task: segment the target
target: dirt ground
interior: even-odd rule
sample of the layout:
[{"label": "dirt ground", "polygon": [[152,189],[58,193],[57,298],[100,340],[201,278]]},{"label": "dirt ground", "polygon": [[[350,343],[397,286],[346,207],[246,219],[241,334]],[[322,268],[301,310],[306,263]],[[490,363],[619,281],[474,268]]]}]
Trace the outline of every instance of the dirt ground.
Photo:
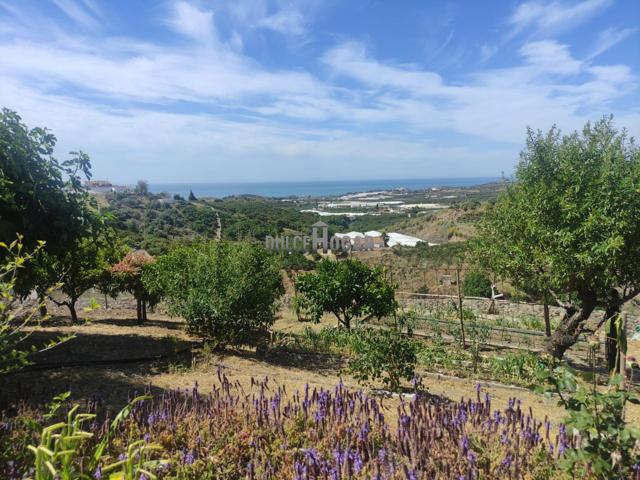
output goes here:
[{"label": "dirt ground", "polygon": [[[146,391],[156,393],[175,388],[192,388],[196,383],[202,391],[208,391],[216,384],[218,368],[249,389],[252,378],[268,377],[291,392],[303,388],[304,384],[319,388],[333,388],[341,377],[348,387],[356,389],[363,388],[352,378],[341,373],[341,363],[335,357],[318,354],[269,353],[263,356],[248,348],[227,351],[223,354],[202,354],[199,341],[185,332],[183,323],[161,312],[150,313],[148,322],[141,326],[135,322],[135,303],[125,298],[93,311],[82,313],[88,322],[78,326],[71,325],[66,311],[51,306],[52,319],[31,337],[35,343],[59,334],[74,333],[76,337],[50,351],[35,355],[36,366],[17,373],[3,376],[0,382],[0,407],[21,398],[35,404],[47,402],[56,394],[69,390],[76,401],[99,397],[108,405],[119,409],[132,395]],[[481,382],[484,390],[489,393],[496,408],[503,408],[511,397],[517,397],[540,418],[546,416],[554,422],[561,421],[565,411],[557,407],[557,401],[518,387]],[[476,381],[432,374],[425,377],[423,383],[429,394],[454,400],[476,396]],[[309,324],[300,324],[287,312],[276,322],[274,329],[281,332],[297,332]],[[630,409],[629,418],[640,424],[640,409]],[[396,396],[385,402],[391,412],[398,400]],[[637,357],[640,352],[640,341],[632,345]],[[332,319],[326,318],[322,324],[336,324]],[[312,325],[318,329],[324,325]]]}]

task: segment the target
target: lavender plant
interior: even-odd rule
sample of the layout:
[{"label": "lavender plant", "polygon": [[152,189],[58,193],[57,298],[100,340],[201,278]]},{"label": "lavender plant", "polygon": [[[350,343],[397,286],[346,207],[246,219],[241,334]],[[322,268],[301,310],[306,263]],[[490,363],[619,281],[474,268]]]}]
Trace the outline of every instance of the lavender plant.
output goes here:
[{"label": "lavender plant", "polygon": [[[570,440],[562,429],[556,433],[547,420],[538,421],[513,398],[504,411],[493,409],[489,397],[478,390],[476,399],[454,403],[430,402],[419,396],[408,402],[401,402],[395,411],[380,400],[359,391],[349,391],[340,383],[332,390],[306,388],[301,392],[290,393],[266,379],[254,382],[249,392],[219,373],[219,382],[210,394],[203,394],[196,388],[190,391],[171,391],[151,400],[132,405],[128,416],[115,426],[101,455],[102,463],[116,465],[92,470],[91,459],[96,443],[110,428],[108,423],[93,422],[83,431],[83,448],[72,448],[71,465],[80,476],[102,478],[130,463],[138,462],[143,453],[135,449],[157,443],[156,462],[153,467],[134,470],[135,476],[126,471],[123,478],[238,479],[242,478],[287,480],[348,478],[357,479],[400,479],[423,478],[457,479],[502,478],[553,478],[557,460]],[[144,438],[142,442],[129,442],[133,438]]]},{"label": "lavender plant", "polygon": [[[71,478],[200,479],[232,480],[241,479],[313,480],[318,479],[506,479],[567,479],[565,471],[560,467],[581,444],[562,425],[555,427],[546,419],[536,419],[530,410],[525,411],[518,400],[512,398],[504,410],[494,409],[490,398],[478,387],[475,399],[463,399],[458,402],[431,401],[419,395],[392,408],[385,400],[345,388],[341,383],[331,390],[306,387],[302,391],[290,392],[267,379],[253,381],[248,391],[218,371],[218,381],[210,393],[201,393],[197,387],[187,391],[178,389],[130,406],[117,420],[100,422],[93,419],[85,424],[81,448],[73,448],[69,464],[79,476]],[[574,466],[583,478],[603,478],[577,458]],[[26,465],[13,466],[15,472],[26,471]],[[135,469],[141,460],[145,467]],[[23,478],[19,472],[11,478]]]}]

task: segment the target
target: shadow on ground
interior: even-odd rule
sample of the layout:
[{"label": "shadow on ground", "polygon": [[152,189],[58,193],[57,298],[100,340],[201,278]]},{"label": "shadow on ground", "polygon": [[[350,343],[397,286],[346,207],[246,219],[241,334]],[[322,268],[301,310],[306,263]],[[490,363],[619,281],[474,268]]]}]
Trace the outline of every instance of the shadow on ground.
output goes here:
[{"label": "shadow on ground", "polygon": [[[167,371],[173,363],[188,363],[191,357],[191,342],[170,337],[151,337],[143,334],[109,335],[84,332],[80,329],[74,338],[48,351],[32,355],[34,364],[20,371],[0,376],[0,410],[18,399],[34,406],[49,402],[55,395],[70,390],[73,401],[81,401],[99,397],[108,407],[121,408],[129,398],[146,390],[153,394],[160,393],[162,389],[149,387],[148,379],[150,375]],[[41,345],[58,336],[59,332],[38,331],[33,333],[29,339],[30,344]]]}]

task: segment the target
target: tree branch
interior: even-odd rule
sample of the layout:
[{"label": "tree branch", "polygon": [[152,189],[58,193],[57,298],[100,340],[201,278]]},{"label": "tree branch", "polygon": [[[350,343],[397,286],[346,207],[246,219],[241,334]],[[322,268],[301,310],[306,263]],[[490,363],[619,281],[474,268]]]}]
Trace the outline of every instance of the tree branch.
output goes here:
[{"label": "tree branch", "polygon": [[558,305],[563,308],[568,309],[573,307],[572,303],[563,302],[559,297],[553,290],[549,289],[548,290],[549,294],[550,294]]}]

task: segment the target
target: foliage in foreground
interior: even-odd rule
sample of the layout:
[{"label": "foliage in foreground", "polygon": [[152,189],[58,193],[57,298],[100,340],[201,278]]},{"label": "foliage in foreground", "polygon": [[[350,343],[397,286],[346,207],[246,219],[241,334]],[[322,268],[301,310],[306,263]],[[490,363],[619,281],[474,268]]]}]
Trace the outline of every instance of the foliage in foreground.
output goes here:
[{"label": "foliage in foreground", "polygon": [[383,270],[379,267],[370,267],[360,261],[349,259],[341,261],[324,260],[319,262],[315,272],[298,275],[296,282],[296,290],[304,299],[304,307],[310,314],[315,321],[319,321],[325,311],[334,314],[342,326],[349,329],[354,318],[363,317],[381,317],[394,314],[397,305],[395,300],[394,287],[386,281]]},{"label": "foliage in foreground", "polygon": [[268,328],[275,321],[276,302],[283,292],[282,280],[277,260],[260,245],[246,242],[222,242],[199,243],[191,246],[178,247],[145,268],[142,277],[144,287],[150,294],[164,298],[171,313],[185,318],[189,330],[204,339],[220,346],[242,340],[244,336],[254,331]]},{"label": "foliage in foreground", "polygon": [[[53,256],[67,251],[69,246],[94,226],[97,219],[88,193],[81,186],[82,177],[89,179],[91,164],[88,156],[82,152],[71,152],[71,158],[61,162],[52,156],[57,140],[55,136],[45,128],[28,128],[17,113],[4,108],[0,112],[0,240],[9,243],[20,233],[25,236],[26,248],[32,250],[42,241],[46,242],[46,251]],[[20,294],[27,294],[33,285],[27,269],[23,269],[20,287]]]},{"label": "foliage in foreground", "polygon": [[[420,396],[397,407],[396,415],[390,415],[379,400],[360,392],[349,391],[340,384],[332,391],[305,388],[303,392],[288,392],[267,380],[256,381],[248,393],[219,374],[220,381],[210,393],[171,391],[159,397],[135,404],[128,415],[114,428],[109,428],[109,421],[86,423],[86,431],[89,435],[72,459],[75,472],[87,476],[93,475],[91,456],[107,431],[113,432],[99,457],[103,466],[125,459],[132,439],[142,438],[163,449],[148,452],[145,461],[158,463],[149,471],[160,478],[185,479],[277,479],[282,480],[340,478],[364,479],[453,478],[562,478],[557,469],[558,458],[571,444],[565,430],[556,431],[548,421],[536,419],[522,410],[517,400],[511,399],[505,410],[493,410],[489,396],[482,397],[479,389],[476,399],[451,403],[429,402]],[[33,459],[24,446],[13,443],[13,473],[8,478],[17,478]],[[0,434],[21,437],[14,431],[20,424],[7,421]],[[1,468],[7,468],[6,459]]]},{"label": "foliage in foreground", "polygon": [[640,404],[638,397],[635,392],[623,386],[624,380],[621,375],[613,376],[607,389],[601,392],[594,382],[591,388],[579,382],[570,370],[562,366],[558,366],[545,376],[545,380],[551,385],[560,398],[559,405],[565,408],[569,413],[565,421],[566,427],[574,430],[573,448],[567,451],[561,463],[568,470],[580,476],[594,475],[598,478],[638,478],[640,474],[640,428],[624,421],[626,403]]},{"label": "foliage in foreground", "polygon": [[39,305],[30,308],[21,304],[15,293],[15,285],[19,270],[28,265],[43,247],[42,243],[31,253],[23,252],[22,236],[18,238],[8,245],[0,241],[0,250],[6,259],[5,263],[0,265],[0,374],[7,373],[21,368],[30,363],[29,356],[34,353],[52,348],[70,338],[70,336],[61,336],[44,344],[27,346],[26,344],[34,328],[39,325],[40,319],[38,312]]}]

